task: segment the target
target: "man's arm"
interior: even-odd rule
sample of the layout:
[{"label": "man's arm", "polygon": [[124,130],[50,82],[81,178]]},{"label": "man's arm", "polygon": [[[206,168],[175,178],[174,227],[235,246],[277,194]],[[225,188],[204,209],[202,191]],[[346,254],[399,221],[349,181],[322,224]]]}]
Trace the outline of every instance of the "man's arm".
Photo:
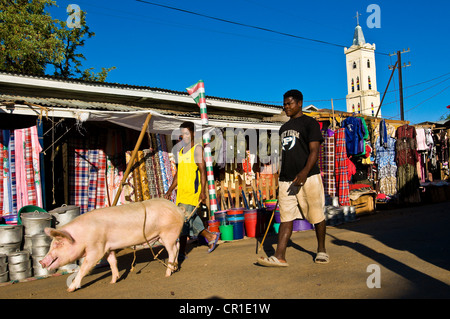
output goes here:
[{"label": "man's arm", "polygon": [[307,162],[305,166],[302,171],[299,172],[293,182],[293,184],[297,186],[301,186],[305,183],[307,178],[310,171],[318,160],[320,146],[320,142],[318,141],[313,141],[309,143],[309,147],[310,153],[308,157]]},{"label": "man's arm", "polygon": [[200,172],[201,186],[201,192],[199,200],[200,199],[204,204],[207,198],[207,191],[208,187],[207,186],[206,165],[203,154],[203,148],[199,145],[194,151],[194,155],[195,161],[198,167]]}]

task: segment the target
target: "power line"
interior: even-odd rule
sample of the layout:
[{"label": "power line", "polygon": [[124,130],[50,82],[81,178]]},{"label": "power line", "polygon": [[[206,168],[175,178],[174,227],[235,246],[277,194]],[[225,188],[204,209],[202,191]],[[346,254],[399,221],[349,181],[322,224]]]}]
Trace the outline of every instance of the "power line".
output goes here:
[{"label": "power line", "polygon": [[[326,41],[316,39],[304,37],[288,33],[274,30],[268,28],[251,25],[226,19],[215,17],[208,15],[188,10],[166,5],[151,2],[143,0],[135,0],[138,2],[160,7],[181,12],[202,17],[222,22],[235,25],[241,26],[258,30],[272,33],[294,38],[310,41],[318,43],[330,45],[339,47],[346,48],[347,46],[334,43]],[[390,54],[379,52],[376,53],[388,56]]]}]

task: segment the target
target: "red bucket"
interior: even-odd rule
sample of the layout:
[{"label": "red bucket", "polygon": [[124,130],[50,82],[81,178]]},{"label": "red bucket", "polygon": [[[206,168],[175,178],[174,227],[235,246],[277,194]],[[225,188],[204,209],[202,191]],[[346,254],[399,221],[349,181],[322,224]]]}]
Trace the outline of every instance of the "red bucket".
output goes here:
[{"label": "red bucket", "polygon": [[220,221],[218,220],[208,220],[208,230],[211,232],[219,232]]},{"label": "red bucket", "polygon": [[227,215],[239,215],[244,214],[244,208],[232,208],[228,210],[227,211]]},{"label": "red bucket", "polygon": [[254,210],[245,210],[244,213],[244,218],[246,234],[249,237],[257,237],[259,234],[258,217],[258,213],[256,209],[252,209]]}]

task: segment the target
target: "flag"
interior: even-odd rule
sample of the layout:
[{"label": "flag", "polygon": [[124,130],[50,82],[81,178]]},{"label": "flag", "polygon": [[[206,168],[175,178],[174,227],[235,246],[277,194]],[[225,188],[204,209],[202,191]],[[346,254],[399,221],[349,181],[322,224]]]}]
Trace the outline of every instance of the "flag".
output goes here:
[{"label": "flag", "polygon": [[[214,220],[214,214],[218,209],[217,204],[217,200],[215,188],[215,182],[213,170],[213,165],[211,152],[210,145],[210,140],[209,131],[205,130],[203,134],[203,141],[204,147],[206,168],[208,188],[209,193],[210,207],[211,219]],[[203,125],[207,125],[208,121],[206,105],[205,90],[204,83],[201,79],[197,83],[185,89],[194,100],[200,108],[200,112],[202,123]]]},{"label": "flag", "polygon": [[194,100],[200,108],[200,112],[202,123],[203,124],[208,124],[207,110],[206,107],[205,89],[204,82],[200,79],[197,83],[187,88],[186,89],[189,94]]}]

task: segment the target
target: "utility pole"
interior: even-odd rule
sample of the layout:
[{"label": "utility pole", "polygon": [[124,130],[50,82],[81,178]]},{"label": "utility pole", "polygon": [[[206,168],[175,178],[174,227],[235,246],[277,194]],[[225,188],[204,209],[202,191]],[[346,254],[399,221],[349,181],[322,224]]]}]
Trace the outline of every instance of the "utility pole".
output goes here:
[{"label": "utility pole", "polygon": [[[410,52],[410,51],[409,47],[407,51],[403,50],[402,52],[400,51],[395,52],[397,53],[391,54],[390,55],[390,56],[397,55],[397,62],[396,64],[398,69],[399,83],[400,106],[400,108],[401,120],[404,121],[404,113],[403,94],[402,74],[402,67],[407,67],[411,65],[410,61],[407,66],[405,62],[403,66],[401,64],[401,54],[403,53]],[[393,68],[395,69],[395,65]]]}]

